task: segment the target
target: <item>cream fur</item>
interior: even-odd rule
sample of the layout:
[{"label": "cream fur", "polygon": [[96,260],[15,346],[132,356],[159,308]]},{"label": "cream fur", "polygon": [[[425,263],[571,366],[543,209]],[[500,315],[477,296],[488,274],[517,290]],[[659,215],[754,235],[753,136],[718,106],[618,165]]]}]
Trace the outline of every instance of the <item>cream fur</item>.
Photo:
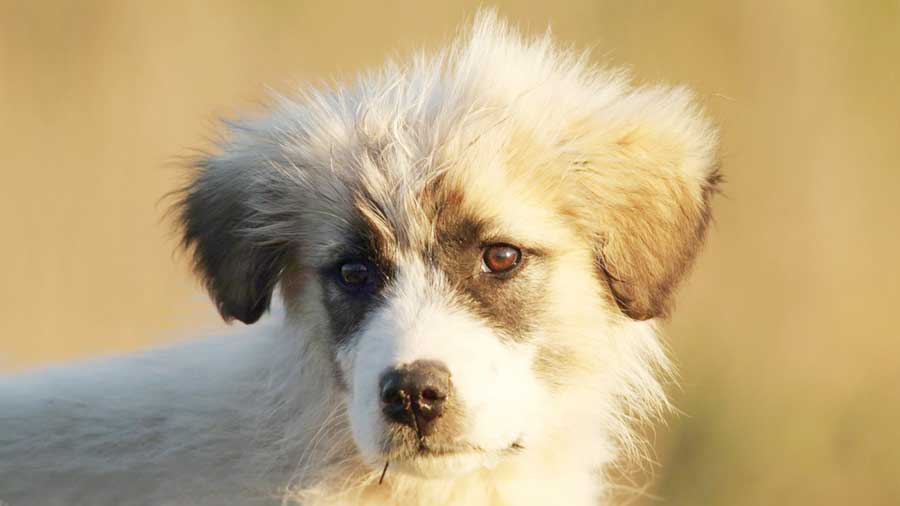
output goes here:
[{"label": "cream fur", "polygon": [[[526,40],[491,13],[485,13],[446,51],[386,67],[336,91],[307,91],[296,98],[278,97],[269,116],[233,122],[219,153],[199,162],[199,172],[185,199],[186,243],[196,250],[197,266],[224,316],[255,321],[257,307],[241,307],[242,297],[266,302],[266,283],[248,289],[247,282],[277,273],[282,303],[262,322],[237,333],[134,355],[0,378],[0,500],[12,505],[219,505],[223,504],[384,505],[589,505],[604,501],[610,487],[604,475],[612,465],[640,454],[634,423],[653,418],[669,408],[659,379],[671,371],[652,318],[664,315],[671,293],[702,241],[716,178],[716,134],[683,88],[635,88],[623,72],[592,67],[586,57],[556,47],[548,36]],[[514,340],[453,297],[449,281],[397,245],[416,251],[435,239],[426,200],[448,200],[491,224],[485,234],[539,246],[547,257],[541,314],[526,339]],[[484,451],[434,459],[391,463],[383,484],[379,437],[384,429],[376,395],[378,377],[386,368],[424,358],[446,362],[467,411],[463,440]],[[348,343],[336,345],[324,300],[331,288],[317,274],[333,262],[357,208],[385,241],[385,252],[399,269],[385,303],[369,313]],[[229,241],[210,239],[238,205],[240,228],[227,231]],[[522,452],[504,453],[517,440],[525,443]],[[448,194],[428,195],[437,180]],[[266,268],[247,271],[263,254]],[[216,255],[221,248],[234,248],[224,260]]]}]

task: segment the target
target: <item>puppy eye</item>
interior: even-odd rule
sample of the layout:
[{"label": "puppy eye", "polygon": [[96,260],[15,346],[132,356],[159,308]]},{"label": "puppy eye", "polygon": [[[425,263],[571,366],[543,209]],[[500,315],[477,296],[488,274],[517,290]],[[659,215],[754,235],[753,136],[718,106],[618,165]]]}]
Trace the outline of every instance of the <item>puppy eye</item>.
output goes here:
[{"label": "puppy eye", "polygon": [[493,273],[503,273],[511,271],[518,266],[521,259],[521,251],[517,248],[513,246],[505,244],[488,245],[484,250],[482,258],[483,262],[483,271]]},{"label": "puppy eye", "polygon": [[374,279],[373,269],[367,263],[358,261],[350,261],[340,264],[338,270],[339,278],[342,285],[351,289],[359,289],[368,286]]}]

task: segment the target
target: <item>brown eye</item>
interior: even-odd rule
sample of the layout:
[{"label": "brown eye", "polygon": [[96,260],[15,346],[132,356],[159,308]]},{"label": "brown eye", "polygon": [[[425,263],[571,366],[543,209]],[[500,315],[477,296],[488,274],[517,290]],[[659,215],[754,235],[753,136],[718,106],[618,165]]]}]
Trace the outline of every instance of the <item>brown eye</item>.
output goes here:
[{"label": "brown eye", "polygon": [[521,254],[520,250],[512,246],[504,244],[499,244],[486,247],[483,254],[483,268],[484,272],[499,273],[507,272],[515,268],[519,263],[521,259]]},{"label": "brown eye", "polygon": [[343,284],[348,287],[360,287],[366,285],[370,279],[370,269],[365,263],[359,262],[349,262],[341,265],[340,268],[340,277]]}]

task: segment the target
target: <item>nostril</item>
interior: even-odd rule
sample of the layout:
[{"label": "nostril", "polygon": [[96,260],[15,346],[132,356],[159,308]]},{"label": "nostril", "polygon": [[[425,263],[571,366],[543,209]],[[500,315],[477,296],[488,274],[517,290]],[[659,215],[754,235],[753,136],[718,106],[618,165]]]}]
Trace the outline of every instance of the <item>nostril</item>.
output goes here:
[{"label": "nostril", "polygon": [[380,397],[383,404],[390,407],[397,407],[402,409],[408,402],[408,394],[403,387],[403,376],[397,371],[390,371],[382,377]]},{"label": "nostril", "polygon": [[404,404],[404,393],[402,389],[396,388],[387,388],[382,391],[381,397],[382,403],[389,405],[400,405]]}]

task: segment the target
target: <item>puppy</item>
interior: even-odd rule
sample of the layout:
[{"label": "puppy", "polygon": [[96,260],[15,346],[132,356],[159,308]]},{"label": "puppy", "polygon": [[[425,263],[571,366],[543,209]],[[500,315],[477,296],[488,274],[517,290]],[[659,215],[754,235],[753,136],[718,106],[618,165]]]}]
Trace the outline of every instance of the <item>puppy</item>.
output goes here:
[{"label": "puppy", "polygon": [[108,505],[593,505],[604,501],[608,486],[604,471],[639,447],[632,425],[668,408],[660,381],[670,369],[653,321],[668,314],[673,293],[703,241],[717,184],[717,134],[684,87],[634,87],[625,73],[592,67],[585,56],[556,47],[549,37],[524,38],[491,13],[483,13],[447,50],[363,75],[347,86],[276,98],[268,115],[231,122],[218,152],[197,161],[191,181],[179,195],[178,216],[195,267],[224,319],[253,324],[274,307],[263,322],[231,335],[117,359],[6,377],[0,384],[0,500],[11,506]]}]

